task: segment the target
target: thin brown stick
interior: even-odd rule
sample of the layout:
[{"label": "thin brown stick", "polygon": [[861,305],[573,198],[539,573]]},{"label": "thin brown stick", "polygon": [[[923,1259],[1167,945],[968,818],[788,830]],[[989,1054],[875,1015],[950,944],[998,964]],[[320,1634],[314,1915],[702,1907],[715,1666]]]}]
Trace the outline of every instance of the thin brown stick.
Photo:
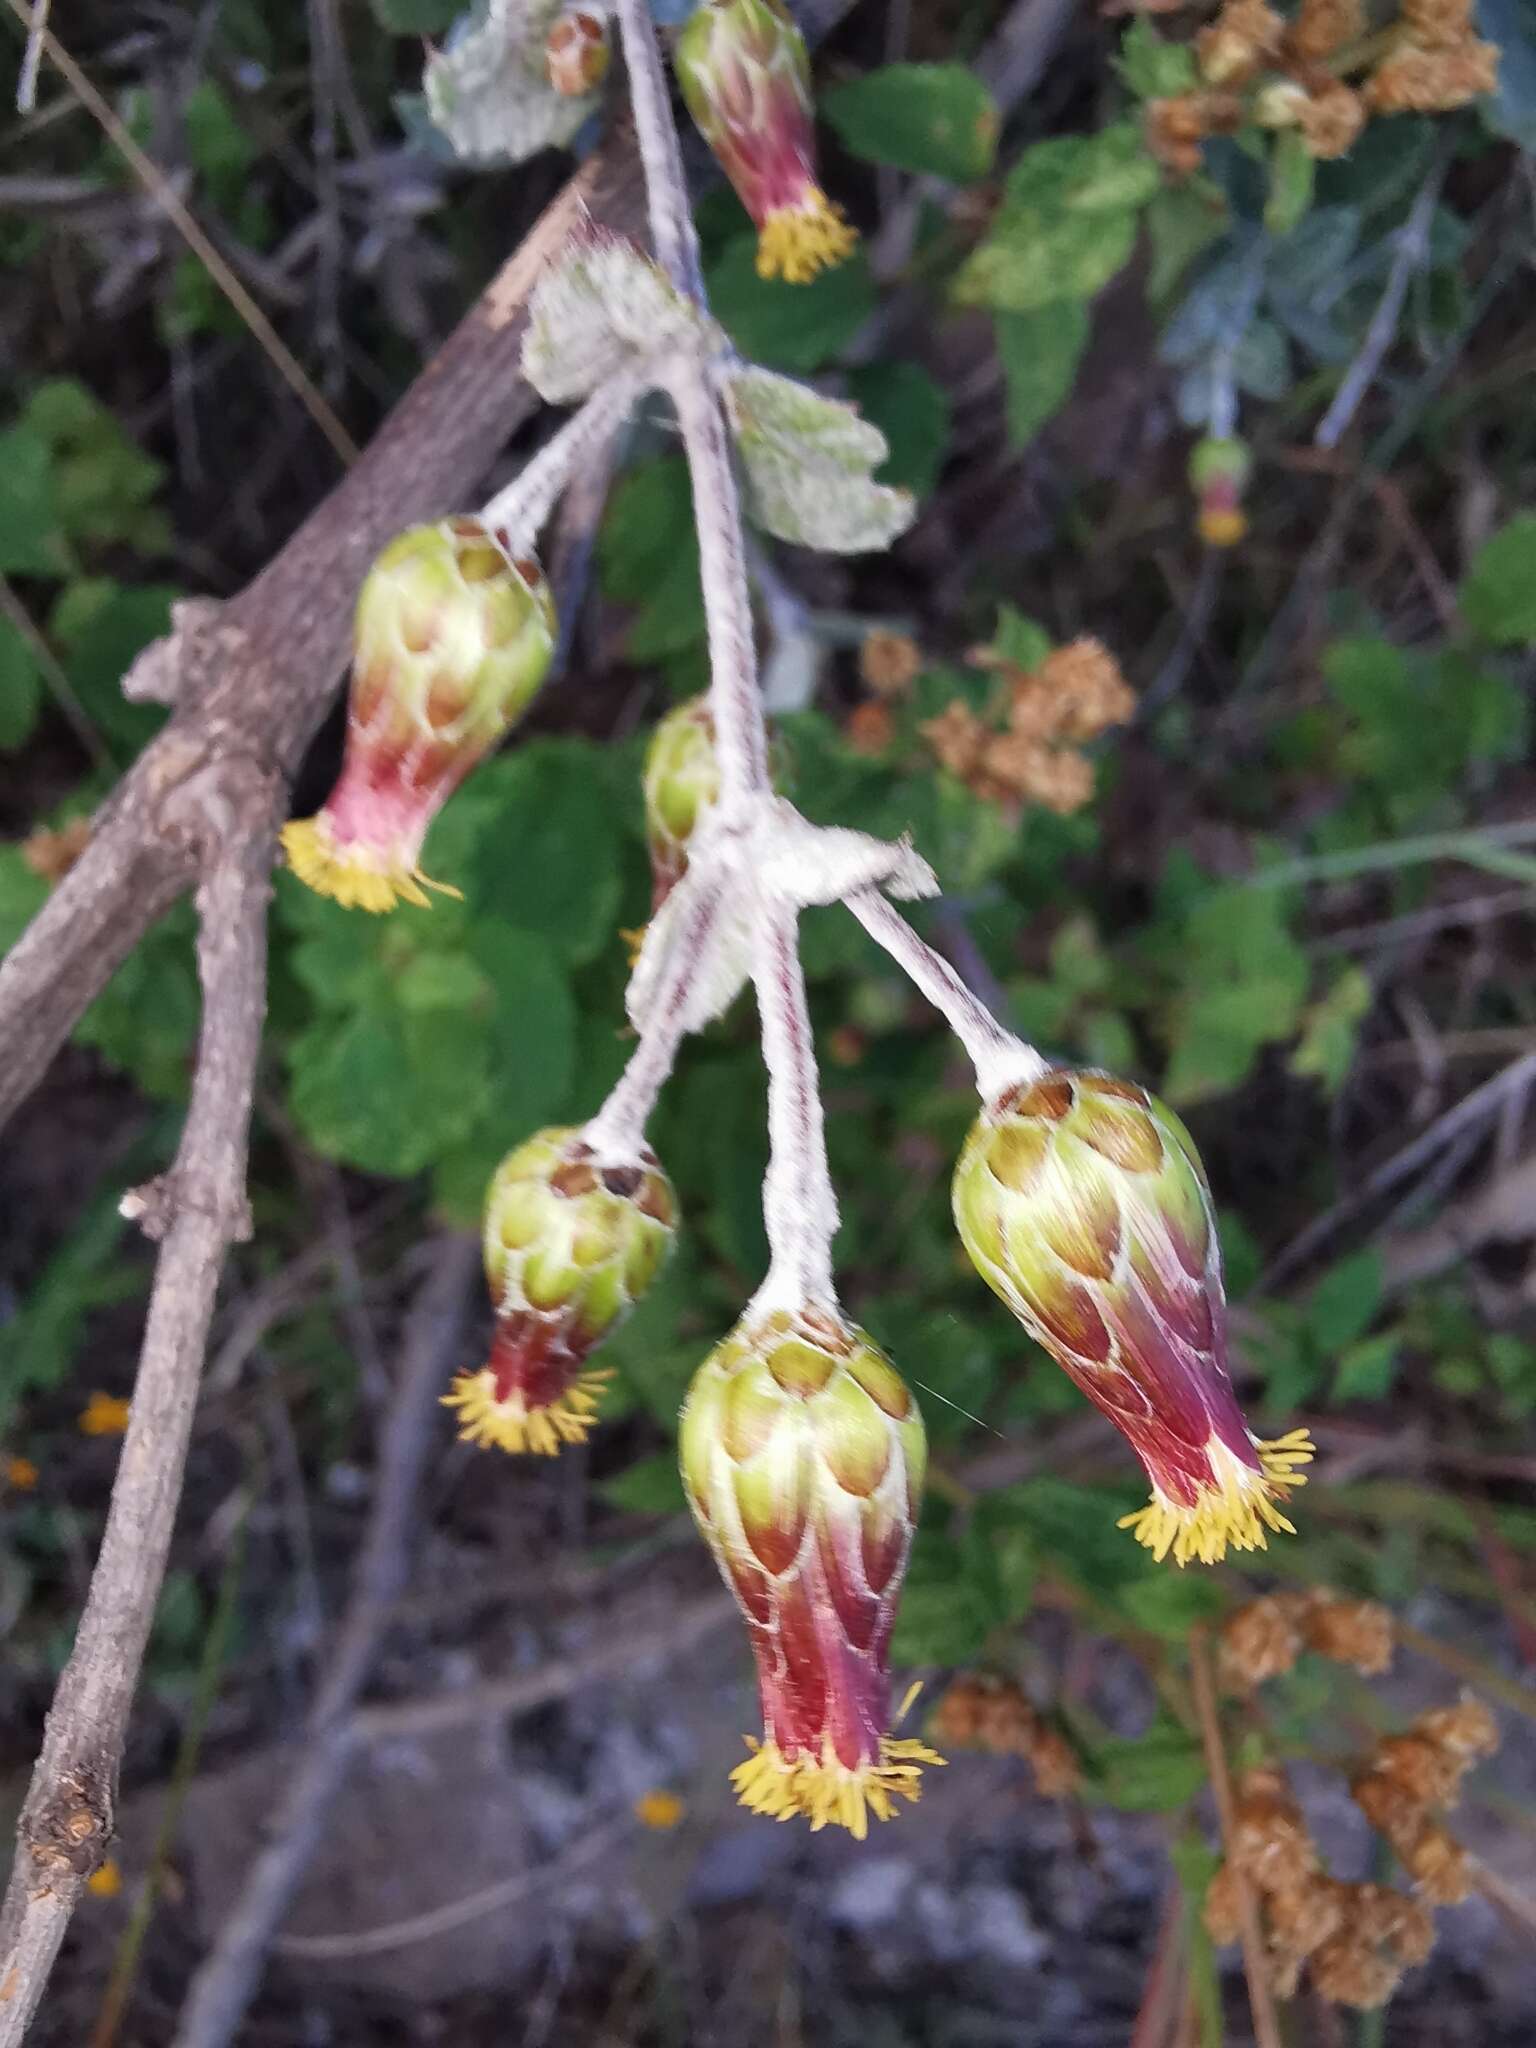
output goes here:
[{"label": "thin brown stick", "polygon": [[244,1191],[249,1119],[264,1008],[268,875],[277,808],[273,778],[225,777],[220,791],[225,842],[199,891],[199,962],[204,1008],[197,1067],[184,1133],[171,1171],[135,1198],[145,1229],[162,1242],[129,1420],[100,1550],[73,1649],[59,1683],[18,1830],[18,1851],[0,1925],[0,2048],[20,2042],[41,1997],[71,1912],[113,1834],[119,1764],[137,1676],[150,1631],[170,1543],[216,1289],[228,1245],[250,1230]]},{"label": "thin brown stick", "polygon": [[440,1241],[429,1278],[417,1295],[406,1325],[399,1378],[383,1433],[373,1510],[356,1563],[350,1600],[298,1746],[298,1759],[274,1814],[267,1844],[252,1866],[208,1956],[193,1977],[175,2037],[175,2048],[221,2048],[234,2037],[259,1982],[265,1956],[313,1853],[357,1745],[350,1713],[374,1663],[389,1614],[404,1581],[408,1540],[422,1467],[432,1438],[437,1401],[462,1342],[470,1283],[478,1268],[478,1246],[472,1237],[453,1234]]},{"label": "thin brown stick", "polygon": [[1236,1810],[1219,1721],[1217,1701],[1204,1628],[1195,1627],[1190,1636],[1191,1691],[1201,1732],[1224,1849],[1232,1875],[1238,1908],[1244,1968],[1254,2026],[1256,2048],[1284,2048],[1267,1971],[1263,1943],[1253,1891],[1233,1855],[1236,1836]]}]

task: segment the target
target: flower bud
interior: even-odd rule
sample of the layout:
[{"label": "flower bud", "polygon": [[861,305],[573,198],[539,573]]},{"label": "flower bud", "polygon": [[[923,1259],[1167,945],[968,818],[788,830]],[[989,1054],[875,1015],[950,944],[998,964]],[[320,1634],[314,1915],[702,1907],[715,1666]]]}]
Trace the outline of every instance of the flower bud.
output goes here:
[{"label": "flower bud", "polygon": [[857,238],[816,182],[810,68],[803,38],[781,0],[704,0],[687,22],[676,45],[674,63],[688,110],[759,231],[758,274],[801,284],[848,256]]},{"label": "flower bud", "polygon": [[1241,502],[1254,465],[1246,443],[1235,437],[1206,437],[1198,442],[1191,453],[1188,473],[1198,501],[1197,529],[1201,538],[1212,547],[1236,546],[1246,534],[1248,522]]},{"label": "flower bud", "polygon": [[386,912],[399,899],[426,906],[425,888],[444,888],[423,875],[418,862],[428,825],[453,791],[525,710],[547,671],[555,643],[555,611],[542,571],[533,559],[511,560],[505,539],[474,518],[462,517],[409,529],[388,546],[370,569],[358,599],[346,745],[341,777],[318,815],[286,825],[282,837],[289,864],[302,882],[345,905]]},{"label": "flower bud", "polygon": [[579,97],[595,91],[604,81],[611,65],[611,41],[607,22],[600,16],[575,6],[563,10],[551,25],[545,43],[546,73],[555,92],[567,97]]},{"label": "flower bud", "polygon": [[618,1327],[653,1279],[671,1245],[677,1212],[672,1187],[648,1146],[622,1162],[600,1157],[577,1129],[549,1127],[510,1152],[489,1184],[484,1221],[484,1264],[495,1313],[494,1338],[486,1366],[459,1375],[443,1403],[457,1411],[462,1440],[553,1457],[563,1444],[585,1441],[609,1373],[582,1370],[595,1347]]},{"label": "flower bud", "polygon": [[686,871],[688,862],[687,847],[701,814],[712,806],[719,796],[720,778],[716,755],[714,722],[706,698],[700,696],[677,707],[660,720],[647,751],[643,778],[647,840],[652,865],[654,914]]},{"label": "flower bud", "polygon": [[804,1813],[815,1830],[835,1823],[864,1838],[870,1814],[889,1820],[898,1799],[917,1800],[921,1764],[944,1761],[923,1743],[890,1735],[888,1647],[915,1523],[925,1467],[925,1437],[917,1403],[874,1342],[832,1313],[807,1308],[744,1322],[704,1361],[691,1386],[681,1415],[680,1448],[684,1483],[696,1521],[745,1618],[757,1667],[765,1734],[731,1776],[743,1806],[777,1818]]},{"label": "flower bud", "polygon": [[1125,1435],[1153,1483],[1151,1504],[1122,1521],[1159,1560],[1218,1562],[1228,1548],[1265,1549],[1267,1530],[1294,1531],[1280,1508],[1313,1452],[1305,1429],[1264,1444],[1247,1431],[1228,1376],[1220,1256],[1209,1192],[1191,1140],[1176,1115],[1141,1088],[1099,1073],[1057,1071],[1012,1091],[978,1117],[957,1164],[953,1192],[957,1225],[973,1264],[1034,1338]]}]

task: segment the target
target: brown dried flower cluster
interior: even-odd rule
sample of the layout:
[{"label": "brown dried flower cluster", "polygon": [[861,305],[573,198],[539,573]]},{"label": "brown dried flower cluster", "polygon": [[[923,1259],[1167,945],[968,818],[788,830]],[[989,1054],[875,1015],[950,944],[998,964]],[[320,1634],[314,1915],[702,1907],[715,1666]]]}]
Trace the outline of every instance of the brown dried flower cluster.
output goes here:
[{"label": "brown dried flower cluster", "polygon": [[89,816],[80,816],[56,830],[38,826],[22,843],[20,850],[23,861],[32,872],[53,885],[58,883],[73,867],[89,843],[92,827]]},{"label": "brown dried flower cluster", "polygon": [[1435,1940],[1432,1917],[1420,1902],[1378,1884],[1347,1884],[1327,1876],[1305,1820],[1282,1771],[1267,1766],[1246,1772],[1237,1783],[1234,1829],[1228,1861],[1218,1869],[1207,1892],[1204,1913],[1211,1939],[1224,1946],[1241,1936],[1240,1886],[1245,1880],[1256,1894],[1273,1988],[1283,1997],[1293,1995],[1305,1966],[1315,1990],[1327,2001],[1360,2009],[1378,2007],[1391,1997],[1406,1970],[1426,1960]]},{"label": "brown dried flower cluster", "polygon": [[1456,1706],[1422,1713],[1405,1733],[1384,1739],[1351,1789],[1354,1799],[1373,1827],[1388,1841],[1422,1898],[1434,1905],[1458,1905],[1469,1896],[1473,1883],[1470,1857],[1436,1814],[1456,1806],[1464,1777],[1478,1761],[1496,1753],[1500,1736],[1492,1715],[1482,1703],[1467,1694]]},{"label": "brown dried flower cluster", "polygon": [[1147,137],[1150,150],[1176,175],[1189,175],[1200,166],[1202,142],[1213,135],[1235,132],[1250,118],[1262,127],[1297,130],[1309,155],[1322,161],[1346,155],[1372,114],[1450,111],[1495,88],[1499,51],[1476,37],[1470,0],[1401,0],[1401,18],[1379,34],[1371,35],[1363,0],[1306,0],[1289,24],[1263,0],[1227,0],[1214,20],[1196,37],[1195,52],[1204,90],[1147,103]]},{"label": "brown dried flower cluster", "polygon": [[937,760],[980,796],[1002,804],[1030,800],[1064,815],[1080,809],[1093,795],[1093,769],[1080,744],[1133,716],[1136,700],[1112,654],[1096,639],[1083,637],[1053,651],[1032,671],[1003,660],[991,649],[973,649],[969,658],[974,665],[995,670],[1007,688],[1007,725],[1002,731],[958,699],[919,728]]},{"label": "brown dried flower cluster", "polygon": [[1270,1679],[1292,1670],[1303,1651],[1309,1649],[1333,1662],[1349,1665],[1363,1676],[1377,1676],[1390,1668],[1393,1652],[1393,1627],[1390,1611],[1378,1602],[1340,1597],[1319,1589],[1268,1595],[1246,1604],[1227,1618],[1220,1632],[1219,1659],[1222,1682],[1230,1692],[1249,1692]]},{"label": "brown dried flower cluster", "polygon": [[884,629],[876,629],[867,634],[860,647],[859,663],[862,680],[879,698],[897,698],[907,695],[923,665],[921,650],[911,636]]},{"label": "brown dried flower cluster", "polygon": [[948,1746],[973,1748],[987,1753],[1022,1757],[1031,1764],[1038,1792],[1046,1798],[1065,1797],[1077,1789],[1080,1773],[1076,1756],[1064,1737],[1044,1719],[1012,1681],[980,1674],[963,1674],[952,1683],[933,1716],[931,1732],[936,1740]]}]

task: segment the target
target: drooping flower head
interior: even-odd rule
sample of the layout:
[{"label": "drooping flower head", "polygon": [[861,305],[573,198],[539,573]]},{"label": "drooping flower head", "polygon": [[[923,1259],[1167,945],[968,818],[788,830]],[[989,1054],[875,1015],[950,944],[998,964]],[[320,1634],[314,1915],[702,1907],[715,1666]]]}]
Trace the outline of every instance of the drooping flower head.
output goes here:
[{"label": "drooping flower head", "polygon": [[687,22],[675,48],[675,66],[688,110],[759,231],[758,274],[802,284],[849,255],[857,238],[816,181],[810,67],[803,38],[781,0],[704,0]]},{"label": "drooping flower head", "polygon": [[958,1161],[952,1194],[959,1232],[977,1269],[1038,1342],[1125,1435],[1152,1480],[1152,1503],[1123,1522],[1159,1560],[1216,1562],[1227,1549],[1266,1548],[1266,1529],[1293,1532],[1281,1506],[1302,1480],[1293,1469],[1314,1455],[1306,1430],[1261,1443],[1246,1428],[1229,1379],[1220,1255],[1209,1192],[1190,1136],[1174,1113],[1140,1087],[1099,1073],[1056,1071],[1011,1092],[980,1115]]},{"label": "drooping flower head", "polygon": [[1190,456],[1188,474],[1197,496],[1197,531],[1208,546],[1224,548],[1240,544],[1249,527],[1242,501],[1254,467],[1247,444],[1236,437],[1205,437],[1195,444]]},{"label": "drooping flower head", "polygon": [[695,1519],[746,1619],[757,1669],[765,1735],[731,1777],[745,1807],[781,1819],[801,1812],[816,1831],[831,1822],[864,1837],[870,1813],[888,1820],[898,1799],[917,1800],[921,1764],[943,1762],[926,1744],[890,1735],[888,1648],[922,1488],[926,1442],[917,1404],[887,1358],[867,1335],[818,1308],[745,1320],[706,1360],[691,1385],[681,1417],[680,1449],[684,1482]]},{"label": "drooping flower head", "polygon": [[678,706],[659,722],[647,751],[643,777],[647,841],[652,865],[654,914],[688,868],[688,844],[702,814],[717,802],[720,788],[720,772],[716,754],[714,720],[702,695]]},{"label": "drooping flower head", "polygon": [[485,1269],[496,1316],[490,1359],[480,1370],[459,1374],[444,1402],[457,1411],[462,1439],[507,1450],[555,1456],[563,1444],[585,1441],[609,1372],[584,1370],[593,1349],[617,1328],[655,1276],[675,1235],[676,1209],[672,1186],[648,1146],[621,1162],[598,1155],[579,1129],[552,1127],[538,1133],[507,1155],[487,1190],[483,1237]]},{"label": "drooping flower head", "polygon": [[427,828],[448,797],[524,711],[547,671],[555,643],[555,614],[549,590],[537,560],[511,557],[505,539],[471,517],[411,528],[388,545],[369,571],[358,599],[345,757],[340,779],[317,816],[286,825],[282,837],[290,865],[301,881],[346,905],[382,913],[401,899],[425,906],[430,882],[418,865]]},{"label": "drooping flower head", "polygon": [[553,90],[566,97],[580,97],[595,91],[604,82],[612,62],[609,26],[602,16],[579,7],[567,7],[558,15],[549,30],[545,43],[546,72]]}]

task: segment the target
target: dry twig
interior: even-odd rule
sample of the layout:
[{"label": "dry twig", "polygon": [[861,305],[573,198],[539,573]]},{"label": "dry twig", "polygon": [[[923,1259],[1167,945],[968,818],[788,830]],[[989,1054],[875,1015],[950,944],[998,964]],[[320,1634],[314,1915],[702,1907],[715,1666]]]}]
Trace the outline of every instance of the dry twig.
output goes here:
[{"label": "dry twig", "polygon": [[300,1758],[274,1814],[269,1842],[253,1864],[211,1951],[194,1976],[175,2037],[175,2048],[220,2048],[233,2038],[258,1983],[265,1954],[311,1858],[356,1746],[352,1709],[372,1667],[393,1602],[404,1582],[407,1545],[421,1469],[428,1451],[439,1394],[462,1338],[469,1288],[479,1266],[476,1240],[455,1235],[441,1240],[407,1322],[396,1391],[383,1432],[372,1513],[355,1568],[351,1599],[303,1731]]}]

